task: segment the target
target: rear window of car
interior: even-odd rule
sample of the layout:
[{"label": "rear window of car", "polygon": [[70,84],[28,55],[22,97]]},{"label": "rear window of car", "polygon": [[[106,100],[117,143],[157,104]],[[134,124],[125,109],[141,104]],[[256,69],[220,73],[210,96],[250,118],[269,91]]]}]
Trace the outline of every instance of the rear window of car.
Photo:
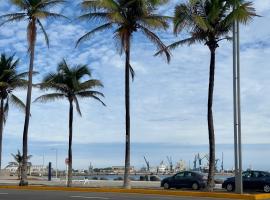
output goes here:
[{"label": "rear window of car", "polygon": [[260,172],[259,177],[270,177],[270,173],[266,172]]}]

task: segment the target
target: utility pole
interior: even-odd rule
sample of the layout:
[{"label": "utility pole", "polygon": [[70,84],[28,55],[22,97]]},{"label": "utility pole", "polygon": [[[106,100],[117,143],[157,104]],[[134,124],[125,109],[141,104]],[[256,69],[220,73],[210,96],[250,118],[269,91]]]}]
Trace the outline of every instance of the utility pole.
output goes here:
[{"label": "utility pole", "polygon": [[58,177],[58,150],[59,149],[55,148],[50,149],[55,151],[55,157],[56,161],[55,159],[56,164],[55,162],[56,170],[56,180]]},{"label": "utility pole", "polygon": [[[239,26],[239,21],[235,20],[233,24],[233,86],[234,108],[234,143],[235,165],[235,189],[236,193],[242,194],[243,192],[242,169],[242,151],[241,130],[241,110],[240,89],[240,57]],[[236,4],[233,7],[234,10],[240,5]]]}]

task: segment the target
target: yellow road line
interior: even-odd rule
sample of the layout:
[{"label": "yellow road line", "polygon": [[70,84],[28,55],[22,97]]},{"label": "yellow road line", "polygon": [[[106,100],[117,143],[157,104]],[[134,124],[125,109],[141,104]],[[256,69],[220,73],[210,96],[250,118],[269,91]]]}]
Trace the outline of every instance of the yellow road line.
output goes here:
[{"label": "yellow road line", "polygon": [[162,195],[166,196],[193,197],[205,197],[216,198],[237,199],[247,199],[249,200],[270,199],[270,194],[243,194],[243,195],[231,193],[208,192],[204,192],[184,191],[177,191],[163,190],[141,189],[133,189],[127,190],[129,189],[111,188],[85,188],[73,187],[69,188],[65,187],[58,187],[36,186],[29,186],[25,187],[13,186],[0,186],[0,190],[1,189],[32,190],[54,191],[64,191],[85,192],[95,192],[100,193],[98,192],[109,193],[122,193],[143,194]]}]

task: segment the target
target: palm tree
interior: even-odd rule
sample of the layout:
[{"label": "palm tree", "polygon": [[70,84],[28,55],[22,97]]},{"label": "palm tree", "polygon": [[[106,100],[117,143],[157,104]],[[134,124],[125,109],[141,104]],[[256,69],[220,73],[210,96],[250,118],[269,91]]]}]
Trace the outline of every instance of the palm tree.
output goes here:
[{"label": "palm tree", "polygon": [[[215,62],[216,50],[219,46],[219,42],[223,40],[230,40],[231,38],[230,34],[232,30],[234,21],[237,20],[241,23],[245,24],[251,20],[256,14],[251,2],[246,2],[243,0],[190,0],[186,3],[181,3],[175,7],[174,20],[174,33],[177,35],[184,30],[188,31],[190,36],[189,38],[178,41],[166,47],[170,50],[172,50],[179,46],[186,44],[191,45],[195,43],[201,43],[205,45],[209,48],[211,56],[210,65],[209,81],[208,100],[208,122],[209,144],[209,169],[207,185],[207,190],[212,191],[214,185],[215,163],[215,138],[212,109],[213,99],[215,71]],[[162,50],[156,54],[162,53]],[[235,9],[231,8],[235,7]]]},{"label": "palm tree", "polygon": [[[17,171],[18,175],[18,179],[21,180],[22,170],[23,160],[23,156],[19,150],[18,150],[17,154],[13,155],[15,154],[11,154],[14,159],[14,160],[16,163],[18,167]],[[32,156],[32,155],[28,155],[27,158],[27,162]],[[31,165],[28,161],[27,163],[27,168]]]},{"label": "palm tree", "polygon": [[43,34],[45,38],[46,43],[49,47],[49,39],[45,29],[41,21],[42,20],[50,18],[54,18],[65,17],[61,14],[50,12],[48,9],[66,1],[62,0],[10,0],[10,4],[17,6],[20,10],[20,12],[13,13],[7,14],[0,16],[0,20],[4,20],[0,25],[11,22],[24,21],[25,19],[28,23],[27,28],[27,32],[28,52],[30,55],[29,70],[28,85],[26,101],[26,107],[24,127],[23,134],[23,155],[24,159],[22,167],[22,174],[20,184],[21,186],[28,185],[27,176],[27,164],[28,142],[28,131],[30,115],[30,111],[32,90],[32,80],[34,64],[35,47],[37,35],[37,28],[39,27]]},{"label": "palm tree", "polygon": [[1,171],[2,151],[2,145],[3,131],[4,125],[7,119],[9,107],[9,102],[17,107],[22,110],[25,111],[25,106],[23,102],[15,95],[13,94],[13,90],[17,88],[24,87],[27,85],[27,81],[24,78],[29,75],[26,72],[22,73],[18,73],[18,71],[17,71],[19,59],[15,60],[14,59],[14,55],[9,57],[4,54],[1,54],[0,61],[0,102],[1,100],[0,107],[0,169]]},{"label": "palm tree", "polygon": [[82,36],[77,42],[77,45],[89,39],[94,34],[100,31],[111,29],[113,29],[113,36],[120,50],[120,54],[125,53],[125,103],[126,115],[125,119],[126,125],[125,135],[126,135],[125,163],[124,188],[130,188],[129,178],[130,168],[130,73],[133,80],[135,73],[130,63],[131,41],[135,33],[140,31],[145,36],[153,43],[157,46],[158,50],[163,50],[166,54],[168,60],[170,59],[170,55],[166,47],[157,35],[151,30],[165,30],[169,27],[168,22],[169,17],[154,14],[158,7],[166,3],[169,0],[95,0],[84,0],[81,5],[88,12],[78,18],[82,20],[96,20],[98,23],[105,22],[101,25]]},{"label": "palm tree", "polygon": [[[68,181],[67,186],[71,188],[72,182],[72,148],[73,126],[73,104],[75,104],[78,114],[82,117],[81,110],[79,104],[78,98],[92,98],[100,102],[105,106],[103,102],[99,97],[104,97],[103,93],[93,90],[94,88],[103,87],[102,83],[98,80],[94,79],[90,79],[91,77],[91,72],[87,65],[78,65],[70,68],[64,59],[58,66],[57,73],[51,73],[45,76],[42,83],[40,85],[41,90],[53,90],[56,92],[52,93],[43,95],[37,98],[35,101],[43,102],[54,101],[60,99],[67,99],[69,102],[69,135],[68,158]],[[82,79],[84,80],[82,83]]]}]

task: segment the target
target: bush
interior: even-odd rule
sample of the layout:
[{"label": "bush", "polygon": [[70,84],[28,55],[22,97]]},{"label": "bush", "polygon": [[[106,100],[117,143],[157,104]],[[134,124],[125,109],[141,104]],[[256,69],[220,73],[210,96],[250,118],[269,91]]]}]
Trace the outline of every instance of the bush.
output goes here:
[{"label": "bush", "polygon": [[122,181],[124,179],[121,177],[116,177],[118,178],[114,178],[114,181]]},{"label": "bush", "polygon": [[150,181],[160,181],[160,178],[157,176],[150,176]]}]

